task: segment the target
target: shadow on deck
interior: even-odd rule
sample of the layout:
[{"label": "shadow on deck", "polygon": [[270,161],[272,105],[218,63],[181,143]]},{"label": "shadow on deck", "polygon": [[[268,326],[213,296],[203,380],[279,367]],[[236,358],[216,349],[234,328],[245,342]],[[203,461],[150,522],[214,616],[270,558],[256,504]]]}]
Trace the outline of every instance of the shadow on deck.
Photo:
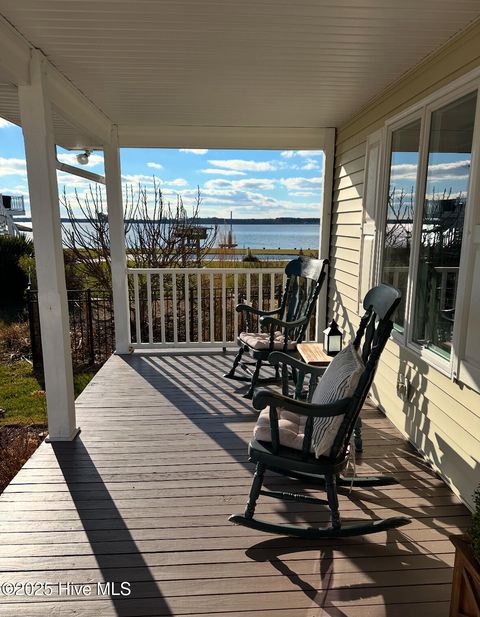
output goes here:
[{"label": "shadow on deck", "polygon": [[[21,591],[36,589],[39,594],[2,597],[0,616],[29,617],[59,615],[63,617],[195,615],[277,617],[396,617],[405,616],[440,617],[448,615],[453,548],[447,536],[468,526],[468,511],[405,442],[390,422],[371,406],[364,409],[364,454],[356,459],[358,474],[385,472],[397,476],[399,485],[343,492],[340,498],[343,520],[407,514],[414,520],[407,527],[362,538],[314,541],[269,536],[228,523],[228,515],[243,508],[253,472],[246,449],[256,416],[249,403],[238,395],[238,383],[220,378],[231,363],[231,357],[211,352],[185,354],[173,353],[112,356],[76,403],[82,432],[75,442],[55,445],[43,444],[0,498],[0,583],[11,582]],[[261,499],[257,512],[273,520],[326,522],[327,510],[304,504],[287,504]],[[290,484],[297,492],[314,490],[272,475],[267,482],[276,488]],[[104,597],[96,583],[116,583]],[[51,583],[52,596],[44,595],[43,582]],[[128,581],[132,594],[122,596],[129,588],[120,584]]]}]

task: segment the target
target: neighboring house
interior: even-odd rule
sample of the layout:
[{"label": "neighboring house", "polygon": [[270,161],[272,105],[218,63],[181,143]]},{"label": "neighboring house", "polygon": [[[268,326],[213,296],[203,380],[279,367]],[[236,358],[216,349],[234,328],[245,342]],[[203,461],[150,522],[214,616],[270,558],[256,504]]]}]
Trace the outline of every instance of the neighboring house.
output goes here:
[{"label": "neighboring house", "polygon": [[14,220],[14,216],[23,215],[25,214],[23,196],[13,196],[0,194],[0,235],[9,235],[13,236],[18,235],[19,230]]},{"label": "neighboring house", "polygon": [[359,301],[366,289],[378,280],[393,283],[401,288],[405,299],[397,316],[396,330],[385,352],[371,393],[391,420],[426,457],[455,491],[469,504],[480,477],[480,75],[480,27],[478,23],[417,66],[337,130],[330,252],[332,263],[330,277],[329,314],[348,330],[353,331],[359,319]]}]

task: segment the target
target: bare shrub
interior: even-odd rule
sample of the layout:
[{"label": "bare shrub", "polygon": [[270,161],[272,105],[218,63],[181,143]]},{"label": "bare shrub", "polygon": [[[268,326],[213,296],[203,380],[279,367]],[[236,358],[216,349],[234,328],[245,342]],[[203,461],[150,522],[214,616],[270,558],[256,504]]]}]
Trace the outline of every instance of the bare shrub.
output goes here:
[{"label": "bare shrub", "polygon": [[0,428],[0,493],[5,488],[38,447],[43,440],[45,436],[44,428],[37,426],[5,426]]},{"label": "bare shrub", "polygon": [[30,347],[30,335],[28,322],[17,322],[15,323],[0,323],[0,361],[12,363],[19,360],[24,356],[29,356],[31,352]]}]

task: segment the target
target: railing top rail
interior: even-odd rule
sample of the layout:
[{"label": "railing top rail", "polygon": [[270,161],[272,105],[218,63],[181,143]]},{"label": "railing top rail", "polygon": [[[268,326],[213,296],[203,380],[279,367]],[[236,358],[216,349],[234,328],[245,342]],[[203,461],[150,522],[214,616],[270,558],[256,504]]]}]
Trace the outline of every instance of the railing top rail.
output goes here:
[{"label": "railing top rail", "polygon": [[279,267],[275,268],[271,267],[265,268],[222,268],[218,267],[212,268],[204,267],[206,268],[128,268],[127,271],[132,274],[136,273],[141,274],[195,274],[199,273],[203,274],[216,273],[242,274],[249,273],[284,273],[284,267]]},{"label": "railing top rail", "polygon": [[439,272],[455,272],[459,271],[459,267],[457,266],[434,266],[434,269]]}]

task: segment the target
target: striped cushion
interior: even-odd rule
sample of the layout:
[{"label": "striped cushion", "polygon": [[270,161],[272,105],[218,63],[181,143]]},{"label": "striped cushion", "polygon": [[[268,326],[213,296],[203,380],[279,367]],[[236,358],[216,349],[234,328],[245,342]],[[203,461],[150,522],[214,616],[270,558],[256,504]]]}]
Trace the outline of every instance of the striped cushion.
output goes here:
[{"label": "striped cushion", "polygon": [[[357,351],[350,342],[331,362],[318,384],[312,397],[312,404],[328,404],[352,395],[364,370],[364,364]],[[339,416],[314,419],[312,442],[313,448],[317,457],[329,455],[335,438],[344,418],[344,414]]]}]

